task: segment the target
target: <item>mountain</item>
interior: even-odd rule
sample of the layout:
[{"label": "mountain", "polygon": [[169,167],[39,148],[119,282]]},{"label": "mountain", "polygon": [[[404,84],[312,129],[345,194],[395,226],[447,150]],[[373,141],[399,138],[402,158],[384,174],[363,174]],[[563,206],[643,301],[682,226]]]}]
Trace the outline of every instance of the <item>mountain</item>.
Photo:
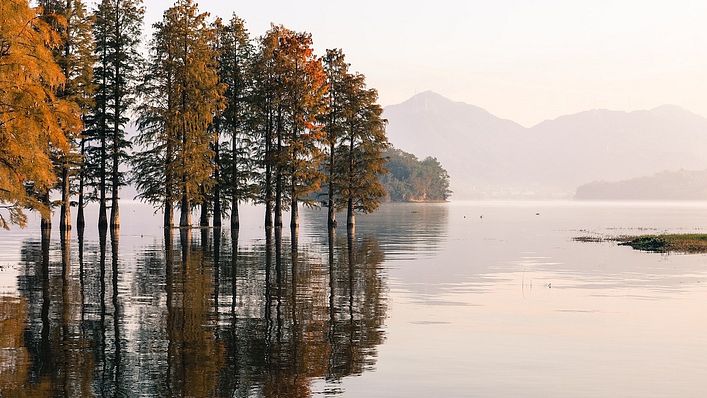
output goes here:
[{"label": "mountain", "polygon": [[622,180],[655,173],[670,169],[707,169],[707,119],[676,106],[663,106],[650,110],[629,112],[594,110],[564,116],[526,128],[512,121],[499,118],[476,106],[450,100],[434,92],[423,92],[402,103],[385,107],[385,117],[389,120],[388,135],[392,144],[419,157],[435,156],[449,172],[454,198],[571,198],[577,186],[591,181]]},{"label": "mountain", "polygon": [[707,200],[707,170],[695,171],[679,170],[681,171],[666,171],[649,176],[641,177],[615,182],[594,182],[580,186],[577,190],[575,198],[582,200]]}]

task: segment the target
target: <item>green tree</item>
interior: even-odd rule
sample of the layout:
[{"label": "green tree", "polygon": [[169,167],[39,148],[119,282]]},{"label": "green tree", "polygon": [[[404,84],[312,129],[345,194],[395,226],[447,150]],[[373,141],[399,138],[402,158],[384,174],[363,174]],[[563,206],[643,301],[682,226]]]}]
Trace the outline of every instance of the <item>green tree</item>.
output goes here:
[{"label": "green tree", "polygon": [[389,148],[384,155],[387,160],[386,167],[390,173],[381,176],[381,182],[385,188],[388,200],[396,202],[407,201],[446,201],[452,193],[449,189],[449,175],[436,158],[428,157],[421,161],[413,155],[394,148]]},{"label": "green tree", "polygon": [[336,149],[336,156],[340,161],[335,165],[334,182],[337,186],[336,207],[340,209],[347,208],[347,227],[352,227],[355,223],[355,212],[369,213],[376,209],[385,195],[385,191],[379,180],[379,175],[386,173],[384,152],[388,145],[385,130],[387,121],[382,118],[382,107],[377,103],[378,99],[377,90],[366,87],[365,78],[362,74],[349,74],[344,85],[345,104],[343,109],[344,129],[340,144]]},{"label": "green tree", "polygon": [[125,126],[129,121],[128,114],[135,100],[136,74],[140,71],[141,59],[139,51],[140,37],[144,12],[141,0],[101,0],[94,13],[94,35],[96,46],[95,52],[97,60],[94,76],[97,88],[94,108],[90,120],[91,126],[89,133],[96,140],[89,157],[94,164],[93,166],[97,171],[96,180],[99,196],[99,228],[106,228],[108,224],[106,214],[108,187],[111,191],[111,212],[110,225],[113,230],[120,226],[119,209],[119,187],[125,183],[124,171],[120,167],[128,158],[130,144],[125,135]]},{"label": "green tree", "polygon": [[177,191],[178,179],[176,168],[176,150],[179,144],[177,127],[178,127],[177,91],[178,43],[174,23],[168,23],[166,12],[162,20],[152,25],[154,30],[150,44],[146,72],[139,89],[140,101],[137,110],[138,115],[137,124],[139,132],[134,141],[138,149],[133,158],[133,179],[139,192],[138,198],[161,208],[164,213],[164,227],[169,229],[173,227],[174,205],[179,199]]},{"label": "green tree", "polygon": [[[216,134],[215,157],[216,162],[215,177],[216,185],[214,191],[214,226],[221,226],[222,202],[230,205],[231,227],[235,229],[239,228],[239,202],[254,199],[256,188],[254,184],[256,177],[256,130],[253,123],[253,66],[255,50],[243,20],[234,15],[226,26],[218,20],[216,24],[219,60],[219,79],[226,87],[226,107],[222,113],[218,114],[213,123]],[[219,135],[223,132],[227,140],[222,143]]]},{"label": "green tree", "polygon": [[336,227],[336,199],[337,175],[335,167],[337,163],[336,149],[343,136],[345,129],[344,109],[346,88],[345,84],[348,80],[348,74],[349,64],[345,62],[345,56],[340,49],[327,50],[324,59],[324,67],[327,75],[328,89],[326,97],[328,104],[327,111],[322,117],[322,122],[326,136],[327,156],[326,168],[327,174],[327,202],[328,212],[327,223],[329,228]]},{"label": "green tree", "polygon": [[260,137],[256,158],[262,172],[258,179],[260,190],[258,200],[265,204],[265,229],[273,228],[273,214],[276,207],[280,214],[275,222],[281,227],[281,214],[282,200],[281,196],[276,200],[275,195],[277,182],[282,180],[276,177],[276,171],[281,171],[281,167],[278,166],[282,147],[282,131],[283,91],[280,77],[276,66],[276,56],[278,52],[282,36],[285,32],[284,27],[272,26],[258,41],[258,48],[254,58],[253,67],[252,121],[254,130]]},{"label": "green tree", "polygon": [[219,83],[216,59],[218,54],[213,46],[215,31],[206,21],[208,14],[199,12],[197,5],[190,0],[179,0],[174,6],[165,11],[162,22],[155,25],[156,30],[153,38],[150,62],[140,112],[139,125],[141,132],[137,139],[142,148],[136,157],[137,183],[141,198],[165,205],[165,227],[171,226],[171,217],[167,213],[175,197],[180,199],[180,227],[191,227],[191,212],[194,204],[203,202],[205,189],[210,189],[212,182],[213,158],[211,126],[214,115],[222,110],[224,86]]}]

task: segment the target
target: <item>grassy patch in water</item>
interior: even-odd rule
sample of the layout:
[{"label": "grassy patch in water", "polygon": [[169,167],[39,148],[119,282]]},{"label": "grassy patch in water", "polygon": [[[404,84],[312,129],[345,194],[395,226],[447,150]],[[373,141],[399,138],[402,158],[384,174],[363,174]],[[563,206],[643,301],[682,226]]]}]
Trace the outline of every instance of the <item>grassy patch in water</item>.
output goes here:
[{"label": "grassy patch in water", "polygon": [[629,246],[637,250],[656,252],[670,252],[693,253],[707,253],[707,234],[662,234],[660,235],[645,235],[630,237],[623,237],[619,239],[620,245]]}]

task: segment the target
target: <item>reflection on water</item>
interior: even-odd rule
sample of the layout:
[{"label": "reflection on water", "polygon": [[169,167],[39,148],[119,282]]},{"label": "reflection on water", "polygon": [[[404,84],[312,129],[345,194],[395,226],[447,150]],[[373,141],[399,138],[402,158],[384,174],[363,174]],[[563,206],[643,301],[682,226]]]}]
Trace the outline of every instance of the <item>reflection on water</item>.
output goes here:
[{"label": "reflection on water", "polygon": [[259,240],[240,242],[238,232],[208,230],[176,233],[123,257],[119,242],[102,235],[95,241],[78,240],[72,248],[68,239],[28,238],[21,242],[19,295],[0,298],[0,396],[181,396],[198,397],[217,396],[310,397],[313,378],[325,381],[331,394],[339,391],[336,386],[343,377],[360,374],[376,365],[376,349],[384,340],[383,323],[386,316],[386,278],[380,267],[385,257],[374,236],[331,232],[323,245],[289,239],[276,230]]},{"label": "reflection on water", "polygon": [[592,234],[614,235],[650,232],[703,232],[707,222],[707,204],[455,203],[436,205],[386,205],[373,215],[359,217],[354,235],[341,228],[330,234],[325,230],[326,210],[304,210],[301,230],[294,241],[290,231],[267,234],[261,226],[262,210],[242,211],[241,231],[196,230],[164,236],[159,216],[140,204],[123,206],[132,223],[124,222],[119,242],[107,235],[46,236],[35,225],[24,231],[0,232],[0,397],[84,396],[297,397],[344,395],[354,397],[499,397],[630,396],[651,397],[700,396],[707,387],[707,325],[703,303],[707,293],[707,255],[665,255],[644,253],[616,245],[575,242],[574,236]]}]

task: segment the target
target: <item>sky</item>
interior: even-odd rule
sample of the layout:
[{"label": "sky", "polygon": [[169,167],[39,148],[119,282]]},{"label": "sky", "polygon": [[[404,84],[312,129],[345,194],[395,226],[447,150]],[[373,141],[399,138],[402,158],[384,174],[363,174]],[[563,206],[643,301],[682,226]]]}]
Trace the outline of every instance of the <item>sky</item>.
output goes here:
[{"label": "sky", "polygon": [[[289,28],[312,33],[317,51],[323,53],[326,48],[342,48],[354,70],[366,74],[370,86],[378,88],[382,105],[399,103],[420,92],[432,90],[450,98],[479,106],[498,116],[529,126],[561,115],[593,109],[631,110],[648,109],[665,104],[675,104],[707,117],[707,1],[679,0],[668,1],[642,0],[497,0],[437,1],[401,0],[284,0],[244,1],[200,0],[200,8],[224,19],[235,13],[245,20],[252,34],[257,37],[267,30],[271,23],[283,24]],[[146,0],[146,24],[156,22],[173,0]]]}]

